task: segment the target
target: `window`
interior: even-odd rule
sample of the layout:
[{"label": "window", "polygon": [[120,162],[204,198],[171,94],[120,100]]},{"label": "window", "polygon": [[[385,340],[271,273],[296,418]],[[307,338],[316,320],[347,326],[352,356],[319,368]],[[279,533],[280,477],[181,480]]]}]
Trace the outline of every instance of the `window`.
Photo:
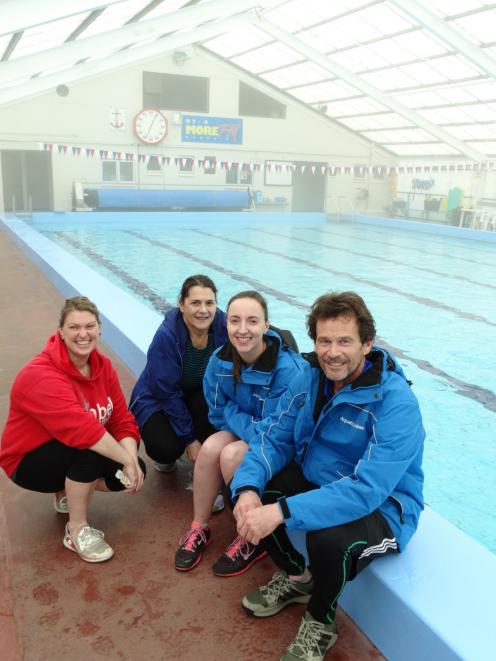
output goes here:
[{"label": "window", "polygon": [[134,168],[132,162],[124,161],[102,161],[102,181],[107,182],[134,182]]},{"label": "window", "polygon": [[209,112],[209,79],[205,77],[148,72],[143,72],[143,107],[168,109],[182,111]]},{"label": "window", "polygon": [[248,185],[252,185],[253,177],[251,169],[245,164],[244,163],[240,170],[239,175],[239,180],[240,184]]},{"label": "window", "polygon": [[179,171],[182,173],[188,173],[192,174],[193,170],[194,160],[192,156],[179,156],[178,159]]},{"label": "window", "polygon": [[211,175],[216,173],[216,168],[217,164],[216,157],[214,156],[205,156],[204,171],[205,174],[207,174]]},{"label": "window", "polygon": [[154,155],[152,155],[149,159],[147,165],[147,171],[150,172],[161,172],[162,168],[158,156]]},{"label": "window", "polygon": [[226,184],[237,184],[238,182],[238,164],[234,162],[226,172]]},{"label": "window", "polygon": [[240,81],[239,86],[239,114],[242,116],[247,116],[286,119],[286,106],[267,95]]}]

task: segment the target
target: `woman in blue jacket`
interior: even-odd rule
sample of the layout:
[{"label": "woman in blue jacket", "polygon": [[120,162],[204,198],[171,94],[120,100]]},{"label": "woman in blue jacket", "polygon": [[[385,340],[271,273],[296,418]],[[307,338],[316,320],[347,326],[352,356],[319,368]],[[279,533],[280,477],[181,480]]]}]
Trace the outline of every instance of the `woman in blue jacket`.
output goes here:
[{"label": "woman in blue jacket", "polygon": [[[190,528],[182,537],[175,558],[175,568],[181,571],[190,571],[200,562],[203,550],[210,542],[210,530],[208,523],[213,503],[223,481],[229,482],[251,442],[256,442],[257,423],[272,413],[291,380],[303,370],[303,359],[283,341],[284,332],[269,328],[267,302],[257,291],[245,291],[236,295],[228,302],[227,315],[228,342],[212,355],[205,373],[204,392],[209,408],[209,419],[217,431],[206,440],[199,452],[194,471],[194,517]],[[238,537],[214,564],[212,569],[217,576],[232,576],[244,572],[255,562],[265,556],[264,551]]]},{"label": "woman in blue jacket", "polygon": [[138,423],[147,454],[154,460],[156,469],[161,472],[169,472],[175,468],[175,461],[181,456],[185,449],[189,458],[194,461],[203,442],[214,430],[208,419],[208,409],[203,393],[203,377],[210,355],[227,340],[225,313],[217,309],[216,300],[217,289],[212,280],[204,275],[194,275],[187,278],[182,286],[177,307],[167,312],[152,341],[147,354],[147,363],[132,392],[130,408]]}]

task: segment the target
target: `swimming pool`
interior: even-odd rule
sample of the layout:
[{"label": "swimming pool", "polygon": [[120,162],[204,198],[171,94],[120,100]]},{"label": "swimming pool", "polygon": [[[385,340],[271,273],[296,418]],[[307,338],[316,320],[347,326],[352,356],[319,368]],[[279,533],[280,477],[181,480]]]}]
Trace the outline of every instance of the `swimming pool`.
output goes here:
[{"label": "swimming pool", "polygon": [[425,496],[429,506],[496,553],[496,377],[492,356],[496,325],[496,244],[355,223],[325,223],[276,213],[259,223],[253,213],[234,223],[227,217],[209,215],[208,221],[186,214],[172,222],[162,222],[153,214],[81,214],[79,218],[40,215],[31,222],[34,228],[152,308],[162,311],[175,304],[180,284],[191,273],[202,272],[212,277],[219,288],[219,303],[223,307],[232,293],[252,287],[266,294],[273,323],[292,330],[302,350],[312,349],[304,327],[305,314],[312,301],[324,291],[352,289],[364,297],[376,319],[380,344],[399,357],[420,402],[427,434],[424,464],[426,477]]}]

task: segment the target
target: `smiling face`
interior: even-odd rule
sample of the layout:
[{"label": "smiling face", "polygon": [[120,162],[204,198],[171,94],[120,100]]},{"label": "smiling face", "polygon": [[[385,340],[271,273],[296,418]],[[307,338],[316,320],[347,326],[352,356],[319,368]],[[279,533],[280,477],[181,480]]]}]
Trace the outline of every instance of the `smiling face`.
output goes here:
[{"label": "smiling face", "polygon": [[354,380],[362,371],[365,363],[365,357],[370,351],[373,344],[372,340],[362,343],[360,337],[356,320],[354,316],[339,316],[334,318],[321,319],[317,321],[315,347],[320,366],[327,378],[335,383],[335,391]]},{"label": "smiling face", "polygon": [[263,353],[264,347],[263,336],[269,328],[269,322],[265,320],[264,310],[259,302],[251,298],[238,298],[231,302],[227,311],[227,329],[230,342],[238,352],[244,363],[251,364]]},{"label": "smiling face", "polygon": [[216,296],[212,289],[195,285],[190,288],[186,297],[179,300],[179,308],[183,316],[184,321],[191,335],[192,334],[207,334],[210,327],[214,319],[216,311]]},{"label": "smiling face", "polygon": [[63,324],[59,329],[59,333],[65,344],[71,361],[78,367],[87,363],[91,351],[96,347],[100,331],[100,325],[95,315],[88,311],[71,310],[66,316]]}]

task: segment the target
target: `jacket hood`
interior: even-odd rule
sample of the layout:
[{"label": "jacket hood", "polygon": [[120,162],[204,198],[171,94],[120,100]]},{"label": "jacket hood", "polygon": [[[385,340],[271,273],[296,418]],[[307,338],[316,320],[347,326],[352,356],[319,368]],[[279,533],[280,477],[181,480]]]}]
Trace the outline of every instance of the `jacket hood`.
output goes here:
[{"label": "jacket hood", "polygon": [[46,345],[40,354],[47,358],[56,368],[66,373],[73,379],[80,381],[92,381],[98,379],[104,367],[104,358],[100,352],[95,348],[90,354],[89,358],[90,372],[91,376],[87,377],[83,376],[72,362],[70,358],[65,344],[60,337],[60,333],[56,332],[48,340]]}]

